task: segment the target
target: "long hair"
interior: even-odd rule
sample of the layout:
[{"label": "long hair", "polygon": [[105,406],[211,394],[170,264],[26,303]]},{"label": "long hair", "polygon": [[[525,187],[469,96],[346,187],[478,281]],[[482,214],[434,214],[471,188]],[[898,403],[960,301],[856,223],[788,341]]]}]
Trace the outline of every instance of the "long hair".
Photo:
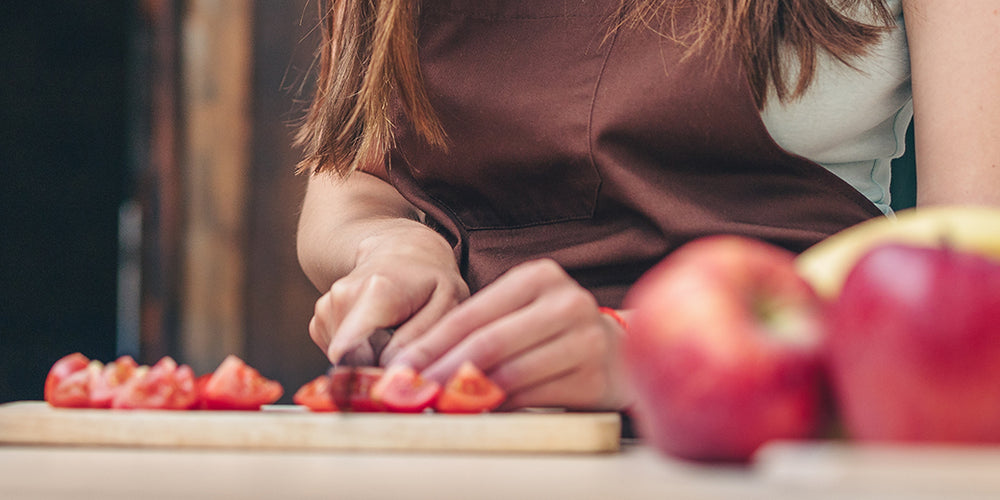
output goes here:
[{"label": "long hair", "polygon": [[[393,141],[390,103],[396,98],[416,132],[434,147],[446,148],[446,135],[431,106],[423,84],[417,52],[416,23],[419,0],[319,0],[322,38],[318,56],[319,66],[314,96],[295,140],[305,151],[297,170],[312,172],[332,171],[344,175],[364,166],[382,162]],[[884,0],[622,0],[614,29],[650,29],[686,44],[689,55],[703,50],[718,61],[733,48],[742,61],[758,108],[764,105],[770,84],[782,100],[802,95],[815,76],[817,50],[822,49],[845,64],[866,51],[893,22]],[[782,51],[791,49],[797,56],[799,74],[792,88],[786,80],[790,70],[782,62]],[[694,23],[679,33],[672,20],[681,8],[694,10]],[[860,21],[852,14],[866,11],[871,22]]]}]

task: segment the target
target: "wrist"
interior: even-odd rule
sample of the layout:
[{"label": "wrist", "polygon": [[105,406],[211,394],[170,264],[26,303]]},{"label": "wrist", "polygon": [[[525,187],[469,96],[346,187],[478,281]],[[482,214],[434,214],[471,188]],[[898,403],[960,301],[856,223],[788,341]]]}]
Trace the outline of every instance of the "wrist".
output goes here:
[{"label": "wrist", "polygon": [[603,306],[598,308],[602,314],[611,319],[622,329],[622,331],[627,333],[629,330],[629,326],[627,321],[622,313],[612,308]]},{"label": "wrist", "polygon": [[373,259],[417,257],[421,260],[433,260],[457,269],[457,264],[453,250],[444,237],[432,229],[417,221],[409,219],[385,219],[378,221],[368,221],[368,233],[358,242],[355,258],[355,266]]}]

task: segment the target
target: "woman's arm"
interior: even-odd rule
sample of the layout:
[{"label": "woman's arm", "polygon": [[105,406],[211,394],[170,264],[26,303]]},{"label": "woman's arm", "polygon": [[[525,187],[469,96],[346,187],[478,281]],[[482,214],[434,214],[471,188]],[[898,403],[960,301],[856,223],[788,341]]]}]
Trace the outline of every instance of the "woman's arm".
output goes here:
[{"label": "woman's arm", "polygon": [[[392,186],[373,175],[357,172],[343,179],[327,174],[311,175],[304,199],[297,238],[299,261],[304,272],[323,294],[316,303],[315,311],[309,327],[310,335],[332,362],[339,362],[344,353],[363,345],[371,333],[380,328],[397,328],[389,346],[404,344],[417,337],[440,317],[468,295],[468,288],[462,280],[452,249],[443,237],[420,222],[419,211],[407,202]],[[372,356],[372,352],[363,352],[361,356]],[[378,360],[361,358],[367,363]]]},{"label": "woman's arm", "polygon": [[392,186],[373,175],[358,172],[341,179],[334,174],[318,174],[310,175],[299,221],[297,239],[297,251],[300,265],[307,276],[319,290],[327,290],[335,280],[344,276],[353,268],[360,248],[365,247],[364,241],[377,235],[380,229],[411,226],[415,229],[428,230],[419,223],[419,212],[400,195]]},{"label": "woman's arm", "polygon": [[1000,205],[1000,0],[904,0],[904,11],[912,68],[918,189],[917,205],[966,203]]}]

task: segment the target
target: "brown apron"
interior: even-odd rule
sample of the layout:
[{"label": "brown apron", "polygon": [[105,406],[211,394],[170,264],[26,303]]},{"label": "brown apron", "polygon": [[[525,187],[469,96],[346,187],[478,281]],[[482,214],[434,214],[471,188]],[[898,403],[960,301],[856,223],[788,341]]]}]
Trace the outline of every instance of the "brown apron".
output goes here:
[{"label": "brown apron", "polygon": [[433,0],[422,2],[419,29],[421,64],[433,105],[442,121],[451,145],[447,153],[430,147],[400,119],[396,132],[397,147],[391,152],[388,180],[410,201],[427,213],[429,221],[452,242],[463,273],[474,292],[517,264],[543,256],[555,259],[605,306],[619,306],[628,288],[641,274],[681,244],[705,234],[726,233],[753,236],[798,252],[831,233],[882,213],[860,193],[821,166],[786,152],[774,143],[763,124],[740,65],[729,62],[713,73],[706,60],[695,56],[681,62],[682,48],[645,28],[623,29],[605,40],[618,0]]}]

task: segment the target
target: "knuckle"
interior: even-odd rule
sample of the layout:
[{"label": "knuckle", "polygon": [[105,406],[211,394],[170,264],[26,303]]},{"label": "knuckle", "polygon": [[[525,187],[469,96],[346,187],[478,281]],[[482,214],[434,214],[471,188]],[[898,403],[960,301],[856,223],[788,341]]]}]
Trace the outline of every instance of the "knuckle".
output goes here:
[{"label": "knuckle", "polygon": [[393,287],[394,280],[380,273],[371,274],[365,281],[365,285],[364,286],[365,290],[377,294],[381,294],[389,292]]},{"label": "knuckle", "polygon": [[578,287],[572,287],[554,296],[550,305],[554,314],[565,315],[572,315],[575,317],[586,317],[586,314],[580,314],[597,309],[596,299],[590,293],[583,289]]},{"label": "knuckle", "polygon": [[515,270],[536,286],[543,285],[547,285],[561,281],[567,275],[562,268],[556,261],[550,258],[540,258],[525,262],[516,267]]},{"label": "knuckle", "polygon": [[347,278],[343,278],[334,282],[325,296],[329,297],[329,301],[335,303],[342,303],[348,300],[356,294],[356,286],[352,279]]},{"label": "knuckle", "polygon": [[[330,302],[329,301],[329,294],[324,294],[315,302],[314,306],[313,317],[314,322],[316,318],[320,317],[327,308],[326,303]],[[311,330],[311,323],[310,328]]]},{"label": "knuckle", "polygon": [[552,258],[541,258],[530,262],[528,264],[532,270],[534,272],[540,276],[549,279],[565,277],[565,272],[561,266]]},{"label": "knuckle", "polygon": [[314,316],[309,325],[308,330],[310,338],[319,346],[325,348],[325,337],[323,334],[323,323]]}]

